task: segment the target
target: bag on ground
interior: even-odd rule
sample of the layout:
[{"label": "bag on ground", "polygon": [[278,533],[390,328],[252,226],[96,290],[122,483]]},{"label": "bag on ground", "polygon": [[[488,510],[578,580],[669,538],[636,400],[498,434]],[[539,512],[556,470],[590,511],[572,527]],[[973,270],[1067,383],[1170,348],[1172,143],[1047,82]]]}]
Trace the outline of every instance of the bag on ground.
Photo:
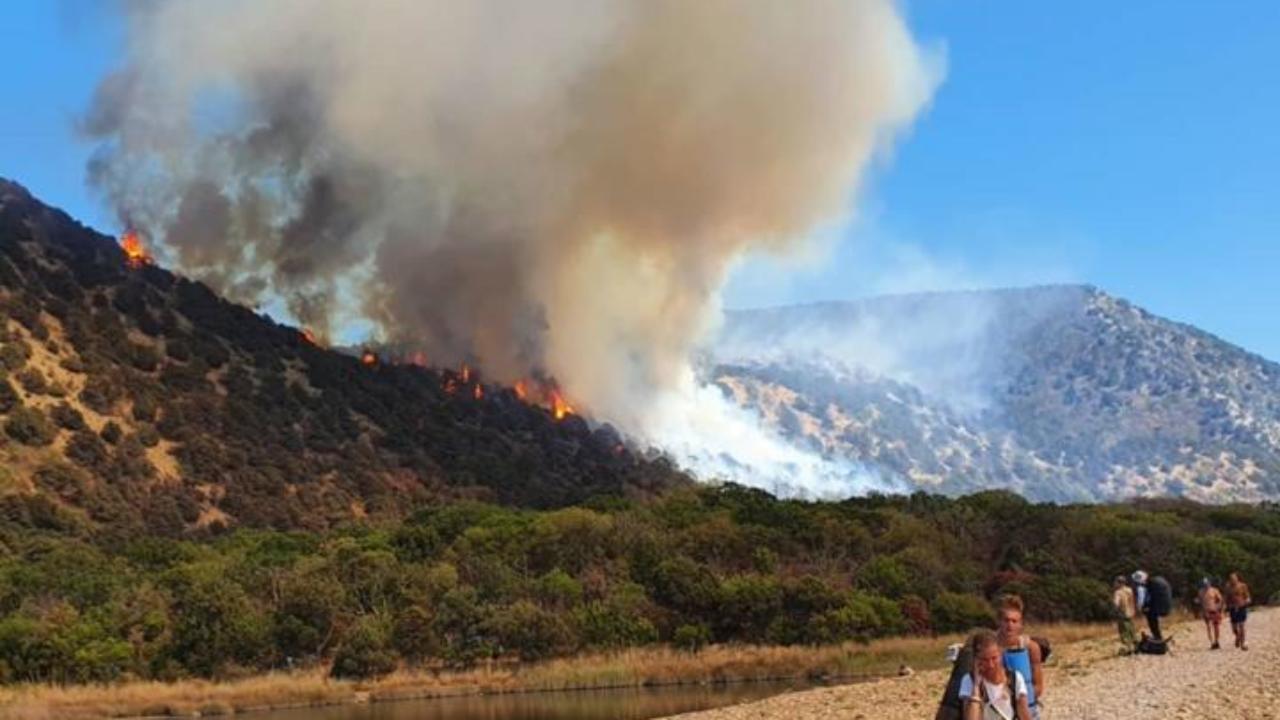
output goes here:
[{"label": "bag on ground", "polygon": [[1144,654],[1163,655],[1168,653],[1168,643],[1164,640],[1157,640],[1151,636],[1144,635],[1137,645],[1137,653]]}]

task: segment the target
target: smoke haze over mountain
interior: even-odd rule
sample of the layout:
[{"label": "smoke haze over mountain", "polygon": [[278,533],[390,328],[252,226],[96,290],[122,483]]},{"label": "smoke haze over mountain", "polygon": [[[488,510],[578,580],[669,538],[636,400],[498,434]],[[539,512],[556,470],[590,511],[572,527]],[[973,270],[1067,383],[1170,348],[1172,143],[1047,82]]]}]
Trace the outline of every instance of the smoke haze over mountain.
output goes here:
[{"label": "smoke haze over mountain", "polygon": [[639,435],[670,422],[654,416],[656,394],[679,386],[689,367],[689,351],[713,318],[726,270],[743,252],[795,250],[815,226],[848,213],[863,168],[925,105],[940,75],[888,0],[773,2],[389,2],[233,1],[214,4],[154,3],[131,5],[127,64],[102,82],[81,127],[101,143],[88,172],[125,224],[160,242],[166,259],[237,300],[253,303],[283,300],[296,320],[327,336],[356,321],[371,325],[383,341],[422,348],[434,364],[471,362],[494,380],[553,375],[577,402]]}]

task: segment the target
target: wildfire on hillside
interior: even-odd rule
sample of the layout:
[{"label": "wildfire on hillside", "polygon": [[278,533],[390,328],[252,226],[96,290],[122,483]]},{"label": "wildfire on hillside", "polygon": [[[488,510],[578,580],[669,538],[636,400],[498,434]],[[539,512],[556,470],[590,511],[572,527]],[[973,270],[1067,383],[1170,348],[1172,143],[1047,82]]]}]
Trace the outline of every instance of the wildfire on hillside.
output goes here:
[{"label": "wildfire on hillside", "polygon": [[[559,421],[578,413],[555,381],[532,378],[523,378],[516,381],[510,388],[517,399],[526,404],[541,407],[549,411],[554,419]],[[491,385],[487,390],[478,371],[467,363],[461,363],[457,370],[440,369],[440,388],[448,395],[469,396],[477,401],[483,400],[495,386]],[[427,355],[421,351],[409,352],[381,357],[370,349],[364,349],[360,358],[361,363],[368,367],[374,367],[384,362],[391,365],[404,365],[425,368],[429,366]],[[315,342],[309,330],[303,328],[302,333],[310,341]]]},{"label": "wildfire on hillside", "polygon": [[301,331],[303,338],[309,343],[313,345],[318,345],[320,344],[316,335],[310,328],[303,328]]},{"label": "wildfire on hillside", "polygon": [[524,378],[515,382],[511,389],[518,399],[528,404],[540,406],[550,411],[556,420],[563,420],[571,415],[576,414],[574,407],[568,402],[558,384],[553,380],[543,380]]},{"label": "wildfire on hillside", "polygon": [[130,230],[125,232],[120,241],[120,246],[126,257],[126,263],[130,269],[138,269],[153,262],[153,259],[143,245],[139,235],[136,231]]}]

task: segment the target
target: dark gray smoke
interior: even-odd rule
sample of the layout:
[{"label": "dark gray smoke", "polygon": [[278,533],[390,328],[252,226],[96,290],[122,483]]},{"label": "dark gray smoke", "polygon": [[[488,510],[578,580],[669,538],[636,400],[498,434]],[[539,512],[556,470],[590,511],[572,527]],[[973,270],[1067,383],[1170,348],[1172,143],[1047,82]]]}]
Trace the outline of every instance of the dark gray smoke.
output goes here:
[{"label": "dark gray smoke", "polygon": [[165,259],[243,302],[282,299],[299,322],[327,335],[356,320],[371,323],[386,341],[423,348],[434,363],[471,362],[493,379],[510,380],[536,372],[555,376],[579,405],[639,432],[647,425],[645,397],[675,384],[711,314],[728,265],[746,250],[789,251],[817,224],[847,212],[864,166],[925,104],[938,77],[915,44],[891,0],[636,0],[445,1],[227,0],[131,5],[127,62],[101,84],[83,129],[101,143],[89,177],[127,222],[160,244]]}]

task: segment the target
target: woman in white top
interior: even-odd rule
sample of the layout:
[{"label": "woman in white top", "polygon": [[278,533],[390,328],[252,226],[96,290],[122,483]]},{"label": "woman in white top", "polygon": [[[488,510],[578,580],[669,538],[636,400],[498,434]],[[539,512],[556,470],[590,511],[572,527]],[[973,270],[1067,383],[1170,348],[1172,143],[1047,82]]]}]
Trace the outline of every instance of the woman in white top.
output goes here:
[{"label": "woman in white top", "polygon": [[975,634],[969,641],[974,660],[973,672],[962,680],[959,690],[959,695],[964,705],[964,720],[1030,720],[1031,716],[1027,701],[1027,689],[1025,680],[1021,674],[1004,668],[1001,647],[994,632],[984,630]]}]

